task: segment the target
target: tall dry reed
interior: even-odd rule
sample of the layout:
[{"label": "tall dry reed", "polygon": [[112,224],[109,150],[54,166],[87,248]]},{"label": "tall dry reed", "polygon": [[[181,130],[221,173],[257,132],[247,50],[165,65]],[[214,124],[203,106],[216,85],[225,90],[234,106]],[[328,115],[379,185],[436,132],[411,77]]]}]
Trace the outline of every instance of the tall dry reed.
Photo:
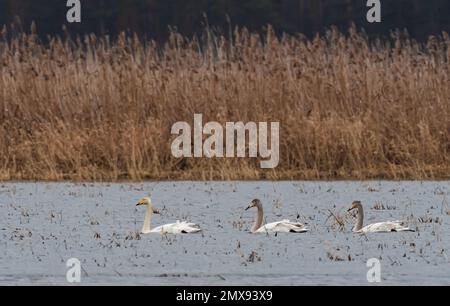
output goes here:
[{"label": "tall dry reed", "polygon": [[[363,34],[351,29],[346,35],[332,29],[324,36],[309,40],[301,37],[285,36],[279,38],[269,29],[264,37],[241,30],[234,31],[232,39],[208,34],[202,39],[185,39],[174,32],[165,46],[122,35],[114,42],[91,35],[81,39],[53,39],[47,44],[42,43],[32,34],[22,34],[12,37],[4,30],[0,43],[0,180],[6,180],[109,180],[132,179],[354,179],[375,178],[398,179],[433,179],[450,178],[450,39],[446,33],[440,38],[430,38],[427,44],[422,45],[408,39],[368,41]],[[171,156],[170,145],[173,138],[170,134],[171,125],[179,120],[192,122],[194,113],[202,113],[205,121],[279,121],[281,125],[280,138],[280,165],[274,170],[260,170],[258,161],[250,159],[176,159]]]}]

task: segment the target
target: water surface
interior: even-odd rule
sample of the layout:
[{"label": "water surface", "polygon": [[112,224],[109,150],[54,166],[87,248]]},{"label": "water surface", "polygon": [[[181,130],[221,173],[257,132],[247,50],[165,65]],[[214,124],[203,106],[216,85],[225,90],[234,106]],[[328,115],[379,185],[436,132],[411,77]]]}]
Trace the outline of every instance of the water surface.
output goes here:
[{"label": "water surface", "polygon": [[[368,285],[366,261],[372,257],[381,261],[382,285],[450,285],[450,229],[449,182],[215,182],[165,182],[132,184],[17,183],[0,185],[0,285],[66,285],[66,260],[77,257],[82,263],[82,284],[88,285]],[[149,194],[162,213],[152,219],[152,227],[184,219],[200,223],[204,229],[203,234],[182,236],[137,235],[142,226],[145,208],[134,206],[138,199]],[[307,223],[311,231],[305,234],[253,235],[248,232],[256,212],[243,210],[253,198],[260,198],[264,206],[266,221],[274,221],[286,218]],[[367,218],[364,223],[389,220],[408,220],[415,233],[393,233],[362,236],[350,232],[354,218],[344,212],[353,200],[362,200]],[[339,227],[331,213],[345,217],[345,226]]]}]

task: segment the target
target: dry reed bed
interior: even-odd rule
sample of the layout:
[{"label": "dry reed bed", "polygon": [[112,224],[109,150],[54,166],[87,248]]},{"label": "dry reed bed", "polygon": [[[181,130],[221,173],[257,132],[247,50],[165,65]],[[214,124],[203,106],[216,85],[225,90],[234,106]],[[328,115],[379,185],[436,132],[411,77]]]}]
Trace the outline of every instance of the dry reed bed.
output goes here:
[{"label": "dry reed bed", "polygon": [[[174,32],[165,46],[122,35],[114,42],[93,36],[77,39],[52,39],[49,44],[43,44],[32,34],[21,34],[11,38],[5,30],[0,41],[0,180],[39,180],[204,179],[352,179],[375,178],[400,179],[450,179],[450,40],[447,33],[422,45],[408,39],[369,42],[363,34],[351,29],[346,35],[331,29],[325,36],[309,40],[301,37],[285,36],[278,38],[269,29],[264,37],[236,29],[232,39],[210,35],[202,40],[187,40]],[[194,113],[202,113],[205,121],[280,121],[280,165],[274,170],[262,170],[255,159],[175,159],[170,155],[171,125],[180,120],[192,122]]]}]

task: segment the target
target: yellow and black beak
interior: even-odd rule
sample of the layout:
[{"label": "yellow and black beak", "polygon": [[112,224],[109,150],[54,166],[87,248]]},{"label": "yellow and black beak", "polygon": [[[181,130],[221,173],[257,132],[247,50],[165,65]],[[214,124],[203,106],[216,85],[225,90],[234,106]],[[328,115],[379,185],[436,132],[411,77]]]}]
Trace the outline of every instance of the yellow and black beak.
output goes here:
[{"label": "yellow and black beak", "polygon": [[244,210],[246,211],[252,208],[254,206],[250,205]]}]

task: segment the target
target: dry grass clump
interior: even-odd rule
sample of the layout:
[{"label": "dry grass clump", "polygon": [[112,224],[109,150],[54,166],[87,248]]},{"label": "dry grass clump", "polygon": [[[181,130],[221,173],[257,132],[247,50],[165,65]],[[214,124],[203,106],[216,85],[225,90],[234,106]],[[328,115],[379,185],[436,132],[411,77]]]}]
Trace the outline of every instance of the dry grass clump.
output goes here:
[{"label": "dry grass clump", "polygon": [[[106,37],[87,36],[82,39],[54,38],[47,44],[43,44],[32,34],[9,35],[4,29],[0,41],[0,180],[52,180],[229,179],[327,179],[346,178],[433,179],[450,178],[450,40],[446,33],[440,38],[430,38],[425,46],[408,39],[369,42],[364,35],[351,28],[348,35],[331,29],[325,36],[311,40],[286,35],[278,39],[269,28],[264,37],[243,30],[235,30],[232,38],[209,35],[204,40],[184,38],[174,32],[164,46],[122,34],[114,43]],[[277,121],[281,122],[280,143],[280,165],[274,170],[262,170],[255,159],[176,159],[171,156],[171,125],[178,121],[192,122],[194,113],[202,113],[205,121]]]}]

